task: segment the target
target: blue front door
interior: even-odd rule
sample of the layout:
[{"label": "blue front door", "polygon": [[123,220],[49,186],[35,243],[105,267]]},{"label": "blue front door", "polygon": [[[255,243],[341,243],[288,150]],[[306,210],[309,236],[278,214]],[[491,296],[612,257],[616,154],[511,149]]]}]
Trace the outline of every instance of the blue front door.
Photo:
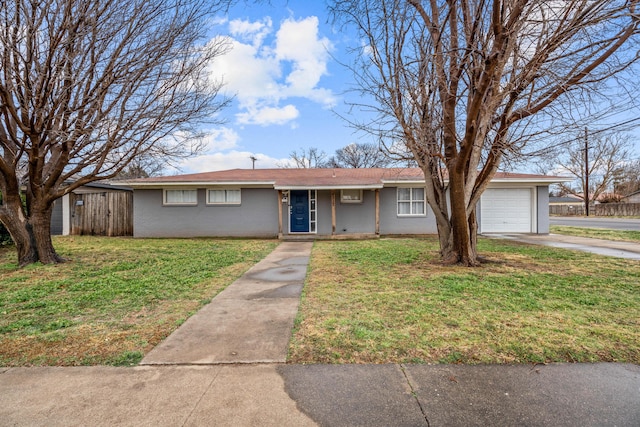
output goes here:
[{"label": "blue front door", "polygon": [[309,195],[307,190],[290,190],[290,232],[309,232]]}]

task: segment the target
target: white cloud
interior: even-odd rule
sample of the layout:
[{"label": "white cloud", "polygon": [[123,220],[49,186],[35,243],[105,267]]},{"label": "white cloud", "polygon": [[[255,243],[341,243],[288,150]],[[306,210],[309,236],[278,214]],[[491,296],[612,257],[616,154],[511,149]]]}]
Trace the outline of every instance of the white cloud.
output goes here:
[{"label": "white cloud", "polygon": [[203,155],[184,160],[179,165],[180,171],[177,173],[193,173],[223,170],[238,168],[245,169],[252,169],[253,163],[250,156],[256,157],[255,167],[260,169],[269,168],[275,168],[287,160],[285,159],[276,159],[263,154],[257,154],[244,151],[239,151],[233,150],[225,153],[216,153]]},{"label": "white cloud", "polygon": [[225,82],[224,91],[231,95],[235,95],[242,109],[255,104],[259,99],[270,99],[277,98],[279,91],[276,81],[281,73],[278,63],[275,59],[261,58],[257,47],[249,44],[244,44],[233,39],[229,39],[231,48],[227,54],[217,57],[210,67],[211,72],[215,79],[221,79]]},{"label": "white cloud", "polygon": [[207,135],[204,137],[203,141],[208,151],[213,150],[228,150],[236,147],[240,138],[236,131],[230,128],[223,127],[221,128],[215,129],[207,131]]},{"label": "white cloud", "polygon": [[299,115],[298,109],[293,105],[290,104],[283,107],[249,107],[245,112],[236,114],[236,117],[239,124],[253,124],[265,126],[274,124],[281,125],[288,123],[296,119]]},{"label": "white cloud", "polygon": [[[299,117],[299,109],[292,104],[291,98],[302,98],[311,100],[327,108],[336,104],[336,98],[331,90],[320,86],[321,78],[328,74],[327,67],[333,45],[328,39],[320,36],[318,30],[318,17],[312,16],[300,20],[290,19],[284,20],[274,35],[271,19],[265,18],[259,21],[233,20],[228,22],[230,51],[213,62],[210,68],[213,77],[225,81],[225,91],[235,96],[240,111],[236,116],[239,123],[265,126],[274,124],[283,125],[291,122]],[[279,105],[286,100],[288,105]]]},{"label": "white cloud", "polygon": [[263,20],[254,22],[243,20],[233,20],[229,22],[229,30],[232,36],[249,42],[254,46],[261,46],[265,37],[272,32],[272,22],[269,17],[265,17]]},{"label": "white cloud", "polygon": [[318,29],[318,18],[314,16],[298,21],[291,19],[285,20],[277,33],[275,53],[277,59],[281,61],[290,61],[292,70],[286,78],[288,96],[299,96],[306,97],[329,106],[335,104],[335,99],[329,91],[316,88],[322,76],[327,74],[327,63],[330,58],[329,52],[334,48],[328,38],[319,38]]}]

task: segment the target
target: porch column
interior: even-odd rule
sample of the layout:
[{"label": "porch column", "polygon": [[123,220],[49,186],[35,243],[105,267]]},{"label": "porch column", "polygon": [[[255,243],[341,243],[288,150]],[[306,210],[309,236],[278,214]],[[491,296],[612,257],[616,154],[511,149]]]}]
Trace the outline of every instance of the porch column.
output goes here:
[{"label": "porch column", "polygon": [[335,235],[336,227],[336,201],[335,190],[331,190],[331,204],[332,224],[332,235]]},{"label": "porch column", "polygon": [[380,204],[380,200],[379,189],[375,189],[375,231],[376,235],[380,235],[380,216],[379,212]]},{"label": "porch column", "polygon": [[283,219],[282,198],[282,190],[278,190],[277,196],[278,210],[278,237],[281,237],[283,234],[283,222],[282,217]]}]

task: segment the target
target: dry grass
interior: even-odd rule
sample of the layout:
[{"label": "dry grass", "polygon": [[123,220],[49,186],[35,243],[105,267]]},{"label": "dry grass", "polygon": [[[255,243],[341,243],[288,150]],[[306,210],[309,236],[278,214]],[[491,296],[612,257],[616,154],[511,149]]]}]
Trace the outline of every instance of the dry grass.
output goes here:
[{"label": "dry grass", "polygon": [[60,253],[72,261],[58,265],[33,265],[20,270],[16,266],[15,255],[11,248],[0,249],[0,365],[11,366],[40,365],[87,365],[102,364],[129,365],[137,363],[145,354],[212,298],[275,247],[276,241],[252,240],[175,239],[123,239],[74,236],[55,239],[55,245]]},{"label": "dry grass", "polygon": [[593,228],[569,226],[550,226],[552,233],[581,237],[594,238],[617,241],[623,241],[636,243],[640,243],[640,231],[603,229],[601,228]]},{"label": "dry grass", "polygon": [[481,251],[490,261],[481,267],[472,269],[439,265],[436,239],[390,239],[375,241],[351,242],[317,242],[314,247],[310,269],[290,351],[290,363],[378,363],[401,362],[426,363],[506,363],[568,361],[601,361],[640,362],[640,263],[556,249],[522,245],[513,242],[481,241]]}]

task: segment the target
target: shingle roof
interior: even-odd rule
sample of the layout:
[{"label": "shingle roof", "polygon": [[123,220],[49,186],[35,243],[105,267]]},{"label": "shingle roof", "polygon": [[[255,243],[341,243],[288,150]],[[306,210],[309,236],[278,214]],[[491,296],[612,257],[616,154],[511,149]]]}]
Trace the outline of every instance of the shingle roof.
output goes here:
[{"label": "shingle roof", "polygon": [[[138,179],[127,181],[126,185],[134,187],[144,187],[167,184],[175,185],[214,184],[234,183],[235,184],[272,185],[276,188],[297,187],[332,187],[359,186],[375,188],[381,188],[384,183],[413,182],[421,182],[425,180],[422,170],[418,168],[295,168],[281,169],[236,169],[199,173]],[[553,177],[542,175],[520,174],[499,172],[495,175],[494,180],[535,181],[547,182],[558,181],[558,177]]]}]

